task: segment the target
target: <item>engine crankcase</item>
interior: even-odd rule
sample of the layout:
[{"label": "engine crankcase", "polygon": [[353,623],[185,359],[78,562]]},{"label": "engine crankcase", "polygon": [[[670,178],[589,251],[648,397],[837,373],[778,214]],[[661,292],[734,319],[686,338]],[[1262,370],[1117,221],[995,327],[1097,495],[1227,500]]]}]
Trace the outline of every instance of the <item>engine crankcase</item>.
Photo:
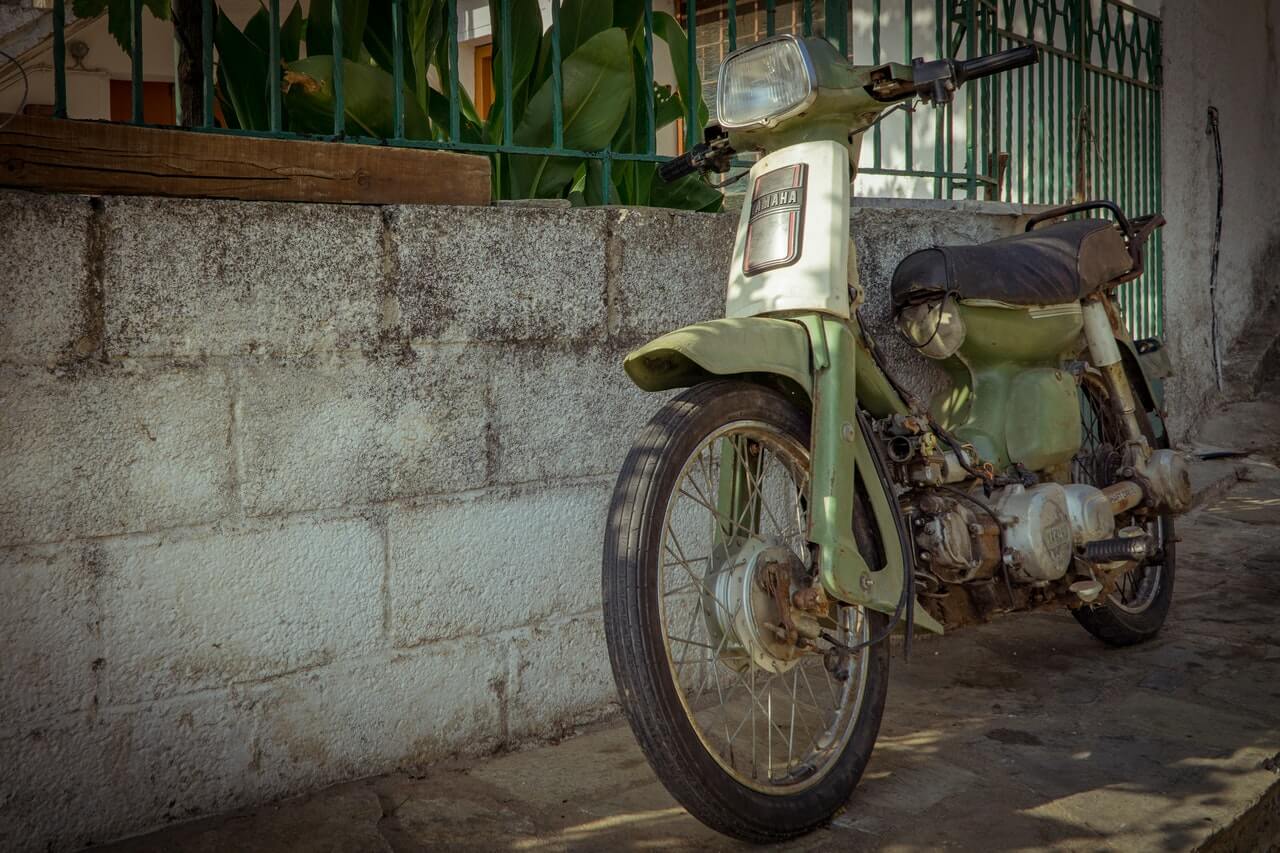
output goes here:
[{"label": "engine crankcase", "polygon": [[1005,559],[1016,579],[1032,583],[1056,580],[1064,575],[1069,568],[1073,554],[1073,530],[1067,492],[1061,484],[1043,483],[1029,488],[1019,485],[1006,486],[993,494],[993,507],[1004,525]]}]

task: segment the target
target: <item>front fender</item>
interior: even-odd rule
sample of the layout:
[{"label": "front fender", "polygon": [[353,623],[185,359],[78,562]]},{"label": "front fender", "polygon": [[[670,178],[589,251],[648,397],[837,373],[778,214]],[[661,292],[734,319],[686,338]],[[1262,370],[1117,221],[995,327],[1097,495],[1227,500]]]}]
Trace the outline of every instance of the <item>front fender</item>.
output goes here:
[{"label": "front fender", "polygon": [[719,319],[687,326],[662,336],[631,352],[624,361],[624,369],[635,384],[645,391],[658,391],[691,386],[715,377],[743,376],[759,380],[769,378],[789,395],[802,394],[808,399],[812,392],[811,360],[808,334],[804,326],[791,321],[759,317]]}]

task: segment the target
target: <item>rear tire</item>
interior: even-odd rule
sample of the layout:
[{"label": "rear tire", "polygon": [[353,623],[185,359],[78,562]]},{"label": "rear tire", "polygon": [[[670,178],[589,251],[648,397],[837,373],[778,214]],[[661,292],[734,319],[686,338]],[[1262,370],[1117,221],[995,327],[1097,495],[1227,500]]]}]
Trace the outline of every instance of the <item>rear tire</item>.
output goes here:
[{"label": "rear tire", "polygon": [[[857,680],[859,695],[856,707],[832,712],[832,719],[841,719],[842,749],[837,738],[823,751],[825,765],[805,778],[805,765],[783,772],[772,764],[776,746],[770,741],[770,764],[763,784],[756,775],[756,738],[753,729],[750,779],[738,769],[745,757],[728,736],[728,756],[716,749],[718,732],[702,722],[707,713],[688,694],[687,678],[670,652],[672,638],[664,622],[665,581],[663,547],[680,496],[684,477],[700,449],[735,424],[755,425],[762,435],[776,434],[780,443],[803,450],[807,483],[809,417],[774,391],[739,381],[713,381],[690,389],[665,405],[637,438],[619,476],[608,520],[603,561],[603,605],[608,648],[623,710],[654,772],[677,801],[704,824],[726,835],[757,843],[781,841],[808,832],[830,819],[846,802],[865,769],[877,736],[887,691],[889,660],[887,641],[868,647],[848,658],[849,667],[858,669],[839,684]],[[880,634],[888,621],[882,615],[845,607],[836,624],[849,625],[857,611],[858,638]],[[724,639],[703,664],[716,674],[716,691],[721,692],[720,672],[728,672]],[[813,666],[807,652],[794,667],[794,682],[808,684]],[[770,686],[767,736],[773,737],[773,707],[786,699],[787,683],[778,696]],[[720,588],[714,578],[715,557],[707,557],[702,581],[689,586]],[[794,696],[790,737],[799,743]],[[722,694],[720,714],[725,717],[725,736],[729,735],[728,707]],[[815,752],[835,723],[810,741]],[[770,674],[748,663],[753,686],[758,673]],[[691,629],[701,617],[691,608]],[[818,683],[813,702],[825,695]],[[808,498],[792,496],[803,509]],[[857,509],[867,519],[865,502]],[[825,725],[825,715],[810,718]],[[779,737],[785,729],[780,711]],[[788,742],[787,767],[793,757]],[[807,496],[806,485],[796,489]]]},{"label": "rear tire", "polygon": [[[1174,523],[1172,515],[1164,515],[1147,525],[1157,541],[1157,554],[1127,573],[1116,592],[1097,604],[1081,606],[1071,610],[1078,622],[1099,640],[1113,647],[1132,646],[1154,637],[1164,624],[1171,605],[1176,564]],[[1123,431],[1107,390],[1100,380],[1092,379],[1082,384],[1081,401],[1085,441],[1075,466],[1073,480],[1104,488],[1117,480],[1118,448],[1123,446]],[[1142,412],[1139,418],[1149,443],[1154,447],[1167,446],[1167,441],[1156,441],[1149,414]],[[1117,528],[1134,522],[1130,515],[1117,517]]]}]

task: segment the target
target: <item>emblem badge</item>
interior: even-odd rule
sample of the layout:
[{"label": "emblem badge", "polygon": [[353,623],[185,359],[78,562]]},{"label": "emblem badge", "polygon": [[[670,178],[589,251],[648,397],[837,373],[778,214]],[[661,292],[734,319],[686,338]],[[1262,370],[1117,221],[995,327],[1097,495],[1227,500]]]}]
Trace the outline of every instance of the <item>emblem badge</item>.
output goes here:
[{"label": "emblem badge", "polygon": [[800,258],[807,176],[807,164],[796,164],[771,171],[757,178],[754,185],[744,256],[744,275],[749,276],[795,263]]}]

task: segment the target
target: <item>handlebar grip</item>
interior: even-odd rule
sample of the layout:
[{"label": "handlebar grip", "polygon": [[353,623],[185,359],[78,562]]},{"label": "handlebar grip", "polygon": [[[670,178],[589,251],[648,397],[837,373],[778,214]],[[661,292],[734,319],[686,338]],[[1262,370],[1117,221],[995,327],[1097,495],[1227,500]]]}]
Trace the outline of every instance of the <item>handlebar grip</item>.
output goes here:
[{"label": "handlebar grip", "polygon": [[955,76],[958,84],[970,80],[988,76],[1021,67],[1037,64],[1040,60],[1040,49],[1032,44],[1016,48],[969,60],[955,62]]},{"label": "handlebar grip", "polygon": [[691,151],[673,159],[662,163],[658,167],[658,175],[665,183],[671,183],[692,173],[696,170],[691,157]]}]

